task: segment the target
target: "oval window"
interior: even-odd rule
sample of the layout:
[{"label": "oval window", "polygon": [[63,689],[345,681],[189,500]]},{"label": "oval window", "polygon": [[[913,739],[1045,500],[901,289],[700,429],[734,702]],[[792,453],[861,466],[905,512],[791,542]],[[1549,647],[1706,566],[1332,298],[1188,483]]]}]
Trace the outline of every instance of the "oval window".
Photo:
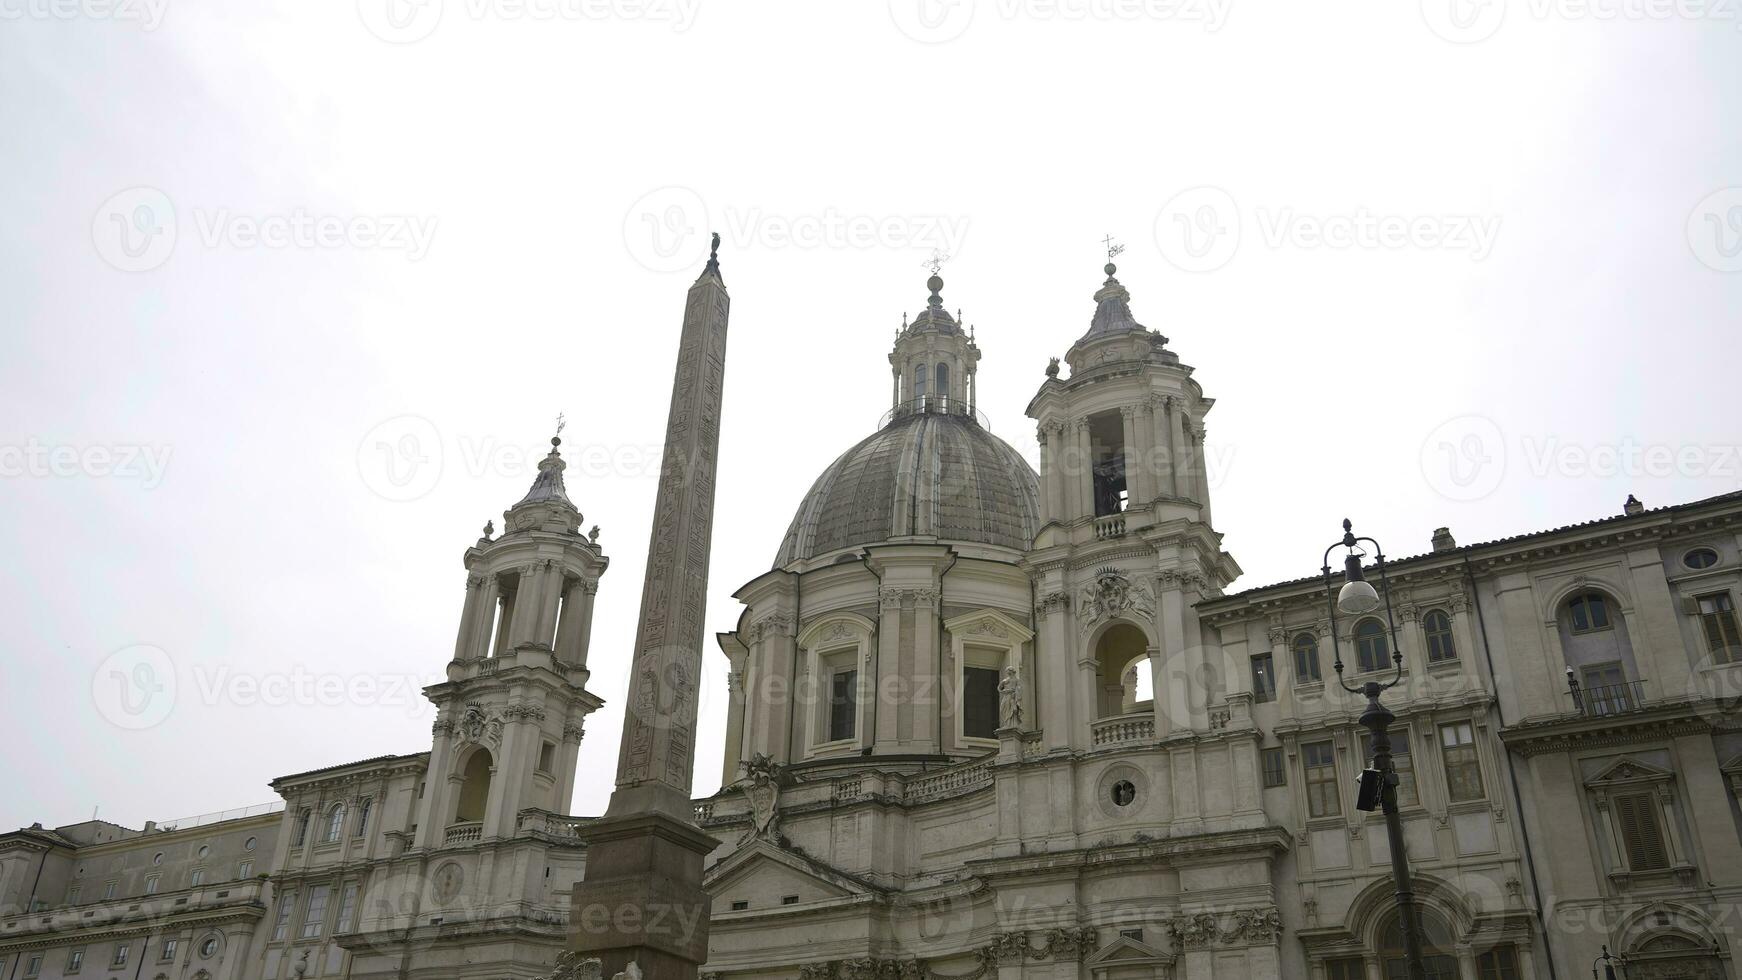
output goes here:
[{"label": "oval window", "polygon": [[255,849],[257,844],[257,838],[253,837],[248,837],[244,846],[246,850],[251,851]]},{"label": "oval window", "polygon": [[1129,806],[1134,800],[1136,795],[1136,787],[1130,780],[1118,780],[1111,788],[1111,799],[1116,806],[1123,807]]},{"label": "oval window", "polygon": [[207,938],[202,943],[200,949],[201,956],[209,958],[217,952],[219,944],[217,938]]},{"label": "oval window", "polygon": [[1694,569],[1703,569],[1711,567],[1718,562],[1718,554],[1710,548],[1696,548],[1686,553],[1682,559],[1685,566]]},{"label": "oval window", "polygon": [[162,852],[158,852],[153,856],[152,863],[154,866],[161,865],[165,856]]}]

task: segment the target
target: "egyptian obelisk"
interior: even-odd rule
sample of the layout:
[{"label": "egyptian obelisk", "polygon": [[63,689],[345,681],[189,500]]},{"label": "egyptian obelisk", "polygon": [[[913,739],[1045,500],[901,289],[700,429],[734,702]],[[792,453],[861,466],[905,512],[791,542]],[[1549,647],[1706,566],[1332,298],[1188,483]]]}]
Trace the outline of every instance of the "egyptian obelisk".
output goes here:
[{"label": "egyptian obelisk", "polygon": [[694,980],[707,955],[709,897],[701,890],[702,859],[718,842],[694,827],[690,793],[713,512],[729,302],[717,259],[717,234],[706,266],[687,294],[628,691],[615,789],[604,817],[585,828],[588,847],[584,880],[574,887],[570,915],[570,948],[601,961],[603,975],[610,978],[634,962],[647,980]]}]

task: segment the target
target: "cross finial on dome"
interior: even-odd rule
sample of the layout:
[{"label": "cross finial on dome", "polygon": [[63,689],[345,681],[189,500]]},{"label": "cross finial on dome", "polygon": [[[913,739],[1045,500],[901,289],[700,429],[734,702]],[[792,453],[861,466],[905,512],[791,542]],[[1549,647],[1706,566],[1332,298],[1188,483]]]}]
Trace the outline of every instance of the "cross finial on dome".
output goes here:
[{"label": "cross finial on dome", "polygon": [[1116,267],[1112,260],[1124,251],[1126,246],[1122,244],[1118,244],[1109,233],[1103,240],[1108,262],[1104,267],[1105,274],[1111,279],[1116,271]]}]

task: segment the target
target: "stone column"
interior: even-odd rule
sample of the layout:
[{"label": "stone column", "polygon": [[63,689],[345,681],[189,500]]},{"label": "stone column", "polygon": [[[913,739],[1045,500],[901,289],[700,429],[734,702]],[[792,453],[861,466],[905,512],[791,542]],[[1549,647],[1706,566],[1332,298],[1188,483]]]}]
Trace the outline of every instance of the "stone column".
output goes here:
[{"label": "stone column", "polygon": [[[1152,418],[1153,410],[1150,402],[1146,400],[1138,406],[1135,421],[1136,435],[1135,468],[1128,464],[1128,486],[1134,478],[1136,487],[1131,496],[1133,504],[1149,505],[1157,494],[1154,476],[1154,423]],[[1131,475],[1133,468],[1136,473],[1135,478]]]},{"label": "stone column", "polygon": [[1127,494],[1127,510],[1145,501],[1142,492],[1145,482],[1141,473],[1142,457],[1138,442],[1137,408],[1133,406],[1121,407],[1123,446],[1122,450]]},{"label": "stone column", "polygon": [[1189,492],[1187,483],[1182,473],[1185,464],[1186,444],[1183,428],[1183,404],[1180,398],[1169,396],[1165,403],[1168,417],[1169,483],[1172,494],[1177,497],[1186,497]]},{"label": "stone column", "polygon": [[496,617],[500,602],[500,585],[498,576],[494,573],[483,576],[484,581],[480,590],[478,607],[474,621],[475,630],[472,641],[470,658],[486,657],[490,652],[495,639],[493,631],[496,625]]},{"label": "stone column", "polygon": [[575,886],[570,905],[570,948],[599,959],[602,976],[613,976],[635,963],[645,980],[697,980],[698,966],[707,960],[710,898],[702,889],[702,860],[719,842],[694,826],[691,790],[707,584],[729,303],[715,254],[687,295],[630,677],[615,789],[604,817],[589,826],[586,878]]},{"label": "stone column", "polygon": [[472,644],[484,578],[470,573],[467,578],[466,592],[456,638],[456,644],[453,659],[458,662],[473,658]]},{"label": "stone column", "polygon": [[918,684],[929,687],[933,693],[931,703],[915,705],[913,713],[913,739],[919,752],[943,753],[944,736],[940,728],[944,693],[956,690],[954,678],[945,679],[942,668],[943,654],[940,648],[939,595],[937,589],[914,589],[914,671],[911,678]]},{"label": "stone column", "polygon": [[891,753],[900,751],[899,704],[910,702],[913,693],[911,679],[904,678],[899,670],[901,609],[900,592],[886,588],[879,593],[879,621],[876,639],[877,647],[875,654],[876,674],[872,703],[873,745],[876,752]]},{"label": "stone column", "polygon": [[1032,699],[1046,750],[1071,748],[1073,744],[1072,733],[1076,725],[1071,708],[1073,661],[1069,616],[1070,598],[1066,593],[1042,583],[1036,609],[1036,650],[1047,650],[1048,656],[1035,656],[1036,676]]},{"label": "stone column", "polygon": [[541,596],[539,621],[535,641],[550,647],[554,653],[556,625],[565,585],[564,571],[560,566],[553,564],[546,565]]},{"label": "stone column", "polygon": [[1201,423],[1194,427],[1193,436],[1192,464],[1197,486],[1197,498],[1200,505],[1200,520],[1207,524],[1211,522],[1211,498],[1207,468],[1208,464],[1206,446],[1207,430]]},{"label": "stone column", "polygon": [[1054,490],[1056,461],[1053,449],[1049,443],[1047,426],[1043,425],[1037,428],[1036,435],[1039,447],[1042,488],[1042,500],[1041,519],[1043,524],[1056,518],[1057,508]]},{"label": "stone column", "polygon": [[1079,418],[1074,421],[1077,450],[1075,462],[1076,476],[1074,482],[1078,489],[1078,497],[1075,517],[1095,517],[1097,510],[1094,492],[1093,449],[1088,418]]}]

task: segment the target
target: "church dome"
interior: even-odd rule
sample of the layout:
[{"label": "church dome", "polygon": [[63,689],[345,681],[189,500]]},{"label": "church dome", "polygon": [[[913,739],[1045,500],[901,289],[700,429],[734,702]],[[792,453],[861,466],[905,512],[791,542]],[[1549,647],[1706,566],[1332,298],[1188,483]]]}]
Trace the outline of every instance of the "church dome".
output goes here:
[{"label": "church dome", "polygon": [[776,558],[776,568],[840,549],[916,537],[1026,550],[1041,526],[1038,476],[1019,452],[981,426],[974,416],[954,407],[950,410],[896,411],[885,426],[838,457],[815,481],[797,510]]}]

